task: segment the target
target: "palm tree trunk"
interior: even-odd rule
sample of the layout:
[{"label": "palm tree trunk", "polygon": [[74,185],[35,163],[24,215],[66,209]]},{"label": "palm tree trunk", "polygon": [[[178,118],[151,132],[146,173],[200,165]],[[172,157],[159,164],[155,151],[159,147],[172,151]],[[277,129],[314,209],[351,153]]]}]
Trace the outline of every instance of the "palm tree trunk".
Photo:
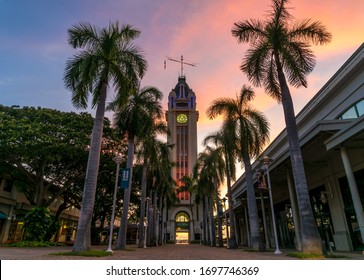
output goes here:
[{"label": "palm tree trunk", "polygon": [[139,225],[139,229],[138,227],[139,232],[138,235],[139,239],[138,246],[139,248],[143,248],[144,244],[144,230],[145,210],[145,201],[146,195],[147,175],[147,164],[144,164],[143,166],[142,175],[141,194],[140,216]]},{"label": "palm tree trunk", "polygon": [[220,205],[219,201],[218,186],[217,179],[215,176],[214,180],[215,190],[215,200],[217,212],[218,230],[218,242],[217,246],[219,247],[223,247],[222,232],[222,224],[220,216],[220,212],[219,209],[220,209],[219,205]]},{"label": "palm tree trunk", "polygon": [[227,188],[227,192],[229,208],[230,232],[229,230],[230,235],[229,240],[229,248],[237,248],[237,242],[235,232],[236,232],[235,227],[235,216],[233,208],[233,204],[231,188],[231,180],[230,175],[229,158],[227,150],[225,153],[226,171]]},{"label": "palm tree trunk", "polygon": [[94,206],[98,173],[99,167],[101,146],[103,131],[103,124],[105,109],[107,90],[107,85],[105,82],[102,86],[101,92],[98,103],[92,131],[90,149],[88,159],[86,175],[83,193],[82,203],[78,225],[73,250],[74,252],[91,250],[91,225]]},{"label": "palm tree trunk", "polygon": [[246,177],[247,187],[247,200],[248,210],[250,229],[251,244],[252,248],[260,251],[264,250],[260,234],[259,225],[259,219],[256,200],[255,191],[253,181],[252,173],[252,169],[250,161],[250,155],[245,152],[243,156]]},{"label": "palm tree trunk", "polygon": [[158,241],[159,245],[163,245],[163,205],[164,199],[161,193],[161,197],[159,199],[159,221],[158,219],[159,232],[158,230],[159,234]]},{"label": "palm tree trunk", "polygon": [[133,162],[134,158],[134,147],[135,149],[134,141],[134,137],[130,136],[129,138],[128,136],[128,155],[126,167],[130,169],[129,179],[130,177],[130,179],[128,188],[124,190],[123,210],[122,213],[122,220],[118,235],[118,237],[116,245],[116,249],[125,249],[126,247],[127,228],[128,224],[128,215],[130,198],[132,181]]},{"label": "palm tree trunk", "polygon": [[153,209],[151,217],[151,238],[150,242],[152,246],[156,245],[156,219],[157,201],[157,196],[156,191],[153,191],[153,201],[152,199],[153,205]]},{"label": "palm tree trunk", "polygon": [[191,236],[193,236],[193,240],[195,240],[195,228],[194,217],[193,212],[192,197],[193,193],[191,192],[189,193],[190,199],[190,205],[191,215],[190,220],[191,218],[192,228],[191,233],[189,237],[190,241],[192,240]]},{"label": "palm tree trunk", "polygon": [[210,197],[208,198],[209,206],[209,213],[210,219],[211,239],[211,246],[214,247],[216,246],[216,232],[214,216],[214,212],[212,198]]},{"label": "palm tree trunk", "polygon": [[282,101],[289,145],[290,155],[294,180],[301,224],[302,251],[306,253],[315,253],[322,254],[323,250],[321,240],[313,214],[311,206],[307,183],[304,168],[303,160],[299,142],[298,132],[292,99],[278,56],[275,54],[278,76],[281,89]]},{"label": "palm tree trunk", "polygon": [[207,195],[204,195],[204,237],[205,245],[209,245],[210,243],[210,236],[209,223],[208,206],[208,199]]}]

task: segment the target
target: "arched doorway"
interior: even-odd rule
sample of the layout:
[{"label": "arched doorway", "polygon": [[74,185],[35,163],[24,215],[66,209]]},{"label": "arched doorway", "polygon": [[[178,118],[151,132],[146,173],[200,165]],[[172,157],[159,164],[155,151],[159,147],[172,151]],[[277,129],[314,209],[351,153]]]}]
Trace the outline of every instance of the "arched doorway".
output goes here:
[{"label": "arched doorway", "polygon": [[175,219],[175,230],[176,242],[177,244],[188,243],[189,241],[189,236],[190,220],[189,215],[185,212],[178,212]]}]

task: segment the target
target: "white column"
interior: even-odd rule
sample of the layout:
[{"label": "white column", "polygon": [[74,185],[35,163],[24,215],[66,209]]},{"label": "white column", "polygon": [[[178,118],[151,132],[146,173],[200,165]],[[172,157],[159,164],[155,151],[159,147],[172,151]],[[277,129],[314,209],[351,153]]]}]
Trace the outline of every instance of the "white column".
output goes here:
[{"label": "white column", "polygon": [[348,181],[355,210],[359,227],[360,233],[362,239],[364,243],[364,215],[360,198],[355,179],[351,166],[349,158],[345,147],[340,147],[341,156],[343,161],[345,171]]}]

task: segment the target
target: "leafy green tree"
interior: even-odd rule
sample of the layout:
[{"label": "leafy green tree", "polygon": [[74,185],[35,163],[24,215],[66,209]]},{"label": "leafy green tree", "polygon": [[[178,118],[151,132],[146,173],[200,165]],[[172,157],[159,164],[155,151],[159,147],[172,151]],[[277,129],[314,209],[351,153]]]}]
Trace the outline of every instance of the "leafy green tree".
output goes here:
[{"label": "leafy green tree", "polygon": [[67,61],[64,78],[65,85],[72,93],[72,103],[77,108],[87,108],[90,94],[92,98],[92,107],[97,109],[93,125],[90,148],[84,187],[81,211],[76,237],[73,249],[75,251],[91,250],[90,230],[94,205],[99,165],[103,131],[103,123],[105,111],[105,107],[109,88],[112,87],[116,93],[116,97],[120,100],[126,100],[130,93],[128,89],[133,85],[135,86],[146,71],[147,63],[141,54],[141,50],[132,41],[139,36],[140,32],[129,25],[121,25],[121,27],[118,22],[112,23],[106,28],[99,29],[87,23],[79,23],[68,30],[68,42],[74,48],[80,51]]},{"label": "leafy green tree", "polygon": [[[121,99],[116,99],[110,106],[116,111],[115,116],[115,124],[121,135],[127,136],[128,146],[128,153],[126,167],[130,169],[130,174],[132,174],[133,168],[135,145],[136,138],[143,138],[145,132],[149,130],[153,125],[155,119],[160,119],[162,115],[162,108],[160,102],[163,95],[157,88],[148,86],[142,88],[134,87],[128,88],[131,93],[127,102]],[[126,239],[128,219],[131,188],[131,181],[128,188],[124,192],[122,219],[116,247],[116,249],[126,249]]]},{"label": "leafy green tree", "polygon": [[[15,181],[18,190],[24,193],[30,204],[39,207],[47,207],[57,199],[61,197],[67,202],[71,196],[75,200],[74,194],[79,192],[78,186],[85,173],[84,165],[87,159],[88,144],[90,140],[89,131],[92,126],[92,119],[90,115],[85,113],[80,114],[61,112],[57,110],[30,107],[14,108],[0,106],[0,155],[0,172],[9,176]],[[59,214],[66,209],[62,205]]]},{"label": "leafy green tree", "polygon": [[57,221],[52,217],[49,209],[44,207],[34,207],[28,212],[24,218],[24,226],[25,230],[24,239],[26,241],[30,241],[49,242],[52,237],[57,231],[59,225]]},{"label": "leafy green tree", "polygon": [[292,23],[292,17],[287,6],[288,0],[272,0],[272,10],[266,20],[248,20],[236,22],[232,30],[232,35],[237,38],[239,43],[250,43],[251,47],[244,58],[241,69],[255,86],[263,86],[268,94],[281,103],[283,107],[295,186],[298,204],[301,226],[302,250],[308,253],[322,253],[321,239],[316,226],[311,207],[304,167],[299,141],[293,103],[288,83],[294,87],[302,86],[307,87],[307,76],[314,68],[316,62],[314,54],[310,48],[310,44],[322,45],[331,42],[331,35],[320,22],[307,19]]},{"label": "leafy green tree", "polygon": [[261,239],[259,227],[259,220],[255,195],[255,191],[253,183],[253,173],[251,165],[251,158],[259,155],[264,147],[269,142],[269,125],[265,116],[259,111],[254,108],[249,104],[254,98],[254,93],[252,88],[244,85],[241,89],[240,93],[235,99],[231,98],[221,98],[214,100],[212,104],[207,110],[207,114],[211,119],[220,114],[224,114],[224,121],[229,124],[229,127],[235,129],[231,136],[230,140],[236,142],[235,146],[237,147],[240,160],[243,162],[244,166],[247,185],[247,198],[251,239],[251,244],[254,249],[264,250]]}]

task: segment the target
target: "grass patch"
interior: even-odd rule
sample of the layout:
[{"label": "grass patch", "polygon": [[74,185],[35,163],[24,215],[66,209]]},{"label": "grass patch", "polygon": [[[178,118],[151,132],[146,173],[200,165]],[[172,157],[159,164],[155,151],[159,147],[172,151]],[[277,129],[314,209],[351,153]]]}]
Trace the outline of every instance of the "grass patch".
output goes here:
[{"label": "grass patch", "polygon": [[19,242],[7,244],[2,244],[2,246],[7,247],[51,247],[60,246],[64,246],[64,244],[55,242],[49,242],[31,241],[21,241]]},{"label": "grass patch", "polygon": [[131,248],[127,248],[123,249],[123,251],[137,251],[135,249]]},{"label": "grass patch", "polygon": [[299,252],[291,252],[286,254],[288,255],[288,256],[297,258],[302,259],[325,259],[325,256],[321,254],[315,254]]},{"label": "grass patch", "polygon": [[91,251],[72,252],[74,251],[68,252],[59,252],[50,254],[50,255],[67,256],[73,256],[92,257],[103,257],[112,255],[112,253],[111,252],[96,250],[90,250]]},{"label": "grass patch", "polygon": [[289,252],[291,253],[287,253],[287,256],[293,257],[301,259],[340,259],[350,259],[350,257],[342,255],[330,254],[326,255],[318,254],[313,254],[298,252]]},{"label": "grass patch", "polygon": [[249,248],[243,248],[242,250],[245,252],[251,252],[262,253],[269,252],[273,252],[273,250],[267,249],[260,251],[259,249]]},{"label": "grass patch", "polygon": [[331,259],[331,258],[333,259],[337,258],[338,259],[350,259],[350,257],[342,255],[330,254],[324,257],[328,258]]}]

